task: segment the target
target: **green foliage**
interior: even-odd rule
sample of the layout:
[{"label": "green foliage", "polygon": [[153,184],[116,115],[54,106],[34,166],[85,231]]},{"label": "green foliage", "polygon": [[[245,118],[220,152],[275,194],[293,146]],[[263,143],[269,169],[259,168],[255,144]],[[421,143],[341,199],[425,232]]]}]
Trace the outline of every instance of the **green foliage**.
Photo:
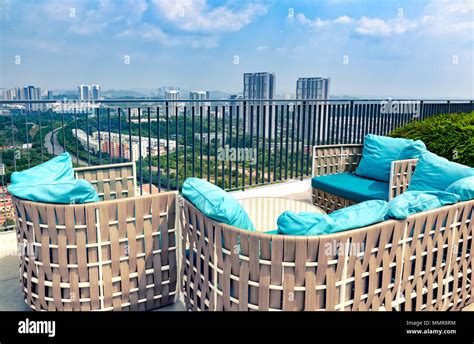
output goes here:
[{"label": "green foliage", "polygon": [[393,131],[389,136],[407,138],[416,140],[418,139],[422,140],[430,151],[445,158],[469,166],[474,167],[474,112],[469,113],[464,113],[444,114],[431,117],[422,121],[414,121]]}]

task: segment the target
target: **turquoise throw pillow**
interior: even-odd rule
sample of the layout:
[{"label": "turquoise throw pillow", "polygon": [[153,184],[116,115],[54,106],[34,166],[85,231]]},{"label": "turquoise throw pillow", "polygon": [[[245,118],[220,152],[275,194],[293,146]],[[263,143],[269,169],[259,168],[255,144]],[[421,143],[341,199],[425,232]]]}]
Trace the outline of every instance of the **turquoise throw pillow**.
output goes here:
[{"label": "turquoise throw pillow", "polygon": [[71,157],[68,153],[63,153],[39,165],[20,172],[13,172],[11,176],[11,184],[23,183],[27,183],[31,185],[41,183],[47,180],[53,180],[74,179],[74,172]]},{"label": "turquoise throw pillow", "polygon": [[441,207],[445,205],[457,203],[460,197],[454,193],[439,191],[407,191],[392,199],[388,204],[389,207],[388,212],[388,216],[391,218],[402,220],[413,214]]},{"label": "turquoise throw pillow", "polygon": [[406,147],[401,150],[399,155],[396,160],[418,159],[423,152],[427,151],[427,150],[426,146],[423,141],[419,140],[415,140],[417,141],[410,142]]},{"label": "turquoise throw pillow", "polygon": [[426,149],[425,145],[420,141],[414,141],[409,139],[397,138],[369,134],[365,136],[363,149],[362,158],[356,169],[355,173],[360,176],[385,182],[389,182],[390,178],[391,165],[392,161],[406,159],[417,158],[422,150]]},{"label": "turquoise throw pillow", "polygon": [[220,222],[242,229],[253,231],[255,231],[255,228],[248,215],[238,201],[225,191],[213,184],[201,179],[195,178],[187,178],[182,185],[182,195],[202,212],[206,216]]},{"label": "turquoise throw pillow", "polygon": [[98,195],[94,187],[87,180],[82,180],[68,179],[64,178],[63,180],[53,181],[48,181],[40,182],[36,184],[24,183],[11,184],[8,188],[8,191],[15,196],[19,198],[37,202],[64,204],[81,204],[85,203],[96,202],[99,200]]},{"label": "turquoise throw pillow", "polygon": [[415,171],[410,181],[408,191],[444,191],[454,182],[467,177],[474,176],[474,169],[467,166],[450,161],[433,153],[426,151],[420,155]]},{"label": "turquoise throw pillow", "polygon": [[460,196],[460,201],[465,201],[469,200],[474,199],[474,176],[470,176],[472,177],[467,177],[456,181],[454,182],[450,185],[448,187],[445,191],[447,192],[454,193]]},{"label": "turquoise throw pillow", "polygon": [[95,189],[88,181],[75,179],[70,154],[64,153],[44,163],[24,171],[12,173],[11,182],[8,188],[9,192],[16,197],[36,202],[69,204],[78,204],[98,201],[98,196]]},{"label": "turquoise throw pillow", "polygon": [[388,202],[379,200],[371,200],[338,210],[328,215],[324,214],[309,212],[302,212],[298,213],[286,211],[280,215],[277,221],[278,229],[278,234],[293,235],[315,235],[328,234],[363,227],[376,223],[384,221],[388,210]]}]

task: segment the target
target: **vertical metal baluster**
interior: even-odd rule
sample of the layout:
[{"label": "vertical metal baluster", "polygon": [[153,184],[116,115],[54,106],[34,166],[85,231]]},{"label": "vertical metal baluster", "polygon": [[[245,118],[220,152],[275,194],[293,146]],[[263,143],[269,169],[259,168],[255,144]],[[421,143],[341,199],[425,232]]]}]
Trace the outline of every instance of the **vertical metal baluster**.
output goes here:
[{"label": "vertical metal baluster", "polygon": [[25,131],[26,139],[26,145],[27,163],[29,168],[31,167],[30,156],[30,152],[29,145],[30,147],[29,139],[28,120],[28,114],[31,110],[28,109],[25,113],[25,127],[26,133]]},{"label": "vertical metal baluster", "polygon": [[290,105],[287,105],[286,108],[286,126],[285,149],[285,180],[289,179],[288,178],[288,168],[289,156],[288,158],[289,151],[288,147],[289,143],[289,121]]},{"label": "vertical metal baluster", "polygon": [[86,135],[87,147],[88,163],[89,167],[91,165],[90,146],[90,135],[89,116],[89,112],[87,108],[86,111]]},{"label": "vertical metal baluster", "polygon": [[262,135],[262,151],[261,149],[262,155],[262,165],[260,183],[263,184],[265,183],[265,161],[266,141],[266,119],[267,113],[266,104],[262,104],[263,108],[262,117],[262,129],[261,127]]},{"label": "vertical metal baluster", "polygon": [[[39,132],[40,140],[41,158],[41,162],[44,162],[44,145],[42,131],[42,122],[41,118],[42,114],[41,112],[38,112],[38,118]],[[52,108],[50,110],[52,113]],[[76,132],[77,134],[77,131]]]},{"label": "vertical metal baluster", "polygon": [[98,107],[96,110],[97,125],[98,139],[99,150],[98,148],[99,154],[99,164],[102,165],[102,150],[101,139],[100,120],[100,110]]},{"label": "vertical metal baluster", "polygon": [[271,183],[271,162],[272,158],[271,151],[272,139],[273,117],[272,108],[272,104],[269,104],[268,107],[268,143],[267,164],[267,183]]},{"label": "vertical metal baluster", "polygon": [[[254,106],[252,103],[250,106],[250,127],[249,125],[250,133],[250,139],[251,149],[254,150],[254,139],[253,135],[254,119]],[[254,164],[250,164],[249,167],[249,183],[250,187],[252,185],[253,167]],[[257,151],[257,155],[254,162],[255,164],[255,161],[258,161],[258,148]]]},{"label": "vertical metal baluster", "polygon": [[299,125],[301,129],[299,131],[301,134],[301,149],[300,170],[300,177],[302,181],[304,174],[304,161],[305,141],[305,136],[306,120],[305,115],[306,117],[306,102],[304,101],[302,106],[301,117],[301,121],[299,121]]},{"label": "vertical metal baluster", "polygon": [[275,112],[274,129],[274,138],[273,159],[273,181],[277,181],[277,172],[278,142],[278,123],[279,125],[278,116],[278,104],[275,104],[274,108]]},{"label": "vertical metal baluster", "polygon": [[[246,128],[247,124],[247,105],[245,100],[243,103],[243,146],[246,150],[247,146]],[[245,171],[246,167],[246,163],[245,160],[242,164],[242,191],[246,190],[245,189],[246,184]],[[249,161],[249,165],[251,165],[252,161]],[[253,154],[252,152],[252,156],[253,158]]]},{"label": "vertical metal baluster", "polygon": [[112,147],[111,130],[111,124],[110,111],[110,107],[108,107],[107,110],[108,129],[108,135],[109,143],[108,141],[109,158],[109,162],[111,165],[112,161]]},{"label": "vertical metal baluster", "polygon": [[166,152],[167,152],[166,157],[166,161],[167,181],[167,191],[170,191],[170,181],[171,177],[170,170],[170,160],[169,139],[169,103],[167,100],[165,104],[166,108],[165,110],[166,120]]},{"label": "vertical metal baluster", "polygon": [[200,177],[202,180],[203,176],[203,109],[201,104],[200,106]]},{"label": "vertical metal baluster", "polygon": [[260,125],[260,108],[261,104],[257,104],[256,107],[256,122],[257,120],[256,127],[256,144],[257,154],[256,169],[255,167],[256,173],[255,180],[257,186],[259,183],[260,178],[259,171],[259,156],[260,150],[259,145],[260,137],[259,139]]},{"label": "vertical metal baluster", "polygon": [[208,136],[207,141],[207,179],[210,183],[210,178],[211,162],[210,158],[211,136],[211,108],[209,103],[208,102],[207,109],[207,132]]},{"label": "vertical metal baluster", "polygon": [[178,121],[179,117],[179,107],[175,105],[175,137],[176,151],[175,160],[176,158],[175,165],[175,169],[176,171],[175,176],[176,190],[179,190],[179,144],[178,140],[179,136],[179,125]]},{"label": "vertical metal baluster", "polygon": [[152,171],[152,157],[151,150],[152,146],[151,137],[151,120],[150,107],[148,107],[147,110],[148,133],[148,165],[149,189],[149,193],[152,194],[153,192],[153,188],[152,180],[153,182]]},{"label": "vertical metal baluster", "polygon": [[[77,112],[75,107],[74,110],[74,114],[75,128],[76,146],[76,164],[79,165],[79,146],[78,133],[78,129]],[[41,125],[40,128],[41,129]],[[40,131],[41,134],[41,130]]]},{"label": "vertical metal baluster", "polygon": [[192,125],[192,167],[192,177],[195,177],[195,104],[192,104],[192,110],[191,108],[192,115],[191,119]]},{"label": "vertical metal baluster", "polygon": [[143,195],[143,165],[142,167],[143,161],[142,143],[141,126],[141,108],[139,107],[137,108],[138,112],[138,132],[139,152],[139,171],[140,191],[140,195]]},{"label": "vertical metal baluster", "polygon": [[214,141],[214,184],[218,186],[218,106],[216,105],[214,109],[215,115],[214,122],[215,120],[214,127],[215,134]]},{"label": "vertical metal baluster", "polygon": [[[231,103],[229,106],[229,148],[232,149],[232,131],[233,113],[233,107]],[[232,161],[230,158],[228,162],[229,176],[229,189],[232,189]],[[223,126],[225,127],[225,122],[223,122]]]},{"label": "vertical metal baluster", "polygon": [[119,140],[119,155],[120,163],[124,162],[123,161],[122,136],[122,119],[121,108],[119,107],[117,108],[118,122],[118,126],[119,134],[118,132],[119,137],[118,142]]},{"label": "vertical metal baluster", "polygon": [[[315,106],[317,110],[317,131],[315,131],[315,134],[316,140],[314,145],[319,146],[324,139],[324,121],[323,104],[317,102]],[[320,139],[322,138],[323,140]]]},{"label": "vertical metal baluster", "polygon": [[128,127],[129,145],[129,154],[130,162],[135,162],[133,155],[132,142],[132,126],[131,113],[131,109],[129,106],[128,111]]},{"label": "vertical metal baluster", "polygon": [[[304,174],[308,175],[308,174],[310,163],[311,154],[314,143],[314,131],[316,127],[316,113],[314,110],[314,105],[310,102],[308,105],[308,131],[306,147],[306,173]],[[310,126],[312,125],[313,127]]]},{"label": "vertical metal baluster", "polygon": [[184,133],[184,167],[183,165],[184,171],[184,180],[188,179],[187,178],[187,132],[188,134],[187,127],[187,108],[188,107],[184,106],[184,115],[183,119]]},{"label": "vertical metal baluster", "polygon": [[50,143],[52,146],[52,152],[53,158],[56,154],[55,153],[55,134],[54,121],[53,114],[51,111],[51,120],[50,118],[51,126],[51,132]]},{"label": "vertical metal baluster", "polygon": [[280,108],[281,123],[280,130],[280,141],[279,160],[279,180],[283,180],[283,149],[284,129],[284,105],[282,104],[281,103]]},{"label": "vertical metal baluster", "polygon": [[[239,149],[240,151],[239,142],[239,130],[240,122],[239,124],[240,116],[240,109],[238,104],[235,106],[236,110],[236,141],[235,145],[237,150],[237,156],[235,166],[235,175],[236,173],[235,184],[236,182],[235,188],[238,189],[239,187]],[[243,156],[244,161],[241,163],[245,165],[245,161],[246,155]]]},{"label": "vertical metal baluster", "polygon": [[161,192],[161,142],[160,123],[160,108],[158,105],[156,109],[157,117],[157,132],[158,146],[157,165],[158,189],[158,192]]},{"label": "vertical metal baluster", "polygon": [[290,162],[290,178],[293,178],[294,176],[294,144],[295,124],[295,108],[293,104],[293,108],[291,122],[292,129],[291,130],[291,143]]},{"label": "vertical metal baluster", "polygon": [[300,134],[302,129],[301,122],[301,106],[299,103],[297,106],[297,118],[295,128],[296,126],[296,139],[295,166],[295,177],[298,177],[299,169],[298,170],[299,162],[299,156],[300,138]]},{"label": "vertical metal baluster", "polygon": [[[223,105],[222,108],[222,148],[225,148],[226,141],[225,140],[225,105]],[[225,184],[225,157],[222,161],[221,167],[222,169],[222,189],[226,189]]]}]

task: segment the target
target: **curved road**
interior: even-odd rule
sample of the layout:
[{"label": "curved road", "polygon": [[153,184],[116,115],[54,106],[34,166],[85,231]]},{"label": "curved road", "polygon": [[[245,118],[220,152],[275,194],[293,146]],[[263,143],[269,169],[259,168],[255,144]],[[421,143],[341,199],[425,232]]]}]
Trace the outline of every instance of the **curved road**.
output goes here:
[{"label": "curved road", "polygon": [[[54,130],[54,155],[56,155],[60,154],[64,152],[64,148],[63,147],[59,142],[57,135],[58,135],[58,131],[62,128],[57,128],[55,129]],[[49,131],[45,136],[44,141],[44,145],[47,150],[49,154],[53,154],[52,131]],[[77,162],[76,156],[70,153],[73,163],[79,162],[78,163],[79,165],[84,166],[88,166],[88,162],[81,159],[80,158]]]}]

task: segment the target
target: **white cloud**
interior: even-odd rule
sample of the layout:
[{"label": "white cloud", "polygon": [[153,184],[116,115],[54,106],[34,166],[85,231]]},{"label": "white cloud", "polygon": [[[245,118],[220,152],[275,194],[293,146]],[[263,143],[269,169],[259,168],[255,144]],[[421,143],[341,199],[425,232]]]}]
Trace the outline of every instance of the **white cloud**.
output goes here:
[{"label": "white cloud", "polygon": [[414,31],[419,31],[428,34],[437,34],[466,31],[470,31],[469,37],[473,37],[474,23],[474,1],[470,0],[432,0],[425,8],[421,16],[417,18],[410,19],[403,17],[385,19],[379,18],[372,18],[364,16],[358,19],[342,16],[335,19],[324,19],[317,18],[313,20],[309,19],[302,13],[297,14],[297,19],[300,24],[314,29],[326,27],[332,27],[336,24],[344,24],[351,27],[353,31],[361,35],[386,37],[394,35],[399,35]]},{"label": "white cloud", "polygon": [[268,8],[261,4],[250,4],[242,8],[236,9],[226,6],[222,6],[211,8],[207,5],[206,0],[154,0],[153,2],[158,10],[167,20],[175,25],[179,28],[186,31],[213,32],[222,32],[237,31],[249,24],[255,17],[266,14]]},{"label": "white cloud", "polygon": [[360,34],[364,35],[373,36],[389,36],[395,34],[402,34],[408,31],[416,29],[418,25],[416,22],[412,21],[402,18],[397,18],[386,20],[375,18],[371,18],[363,17],[358,20],[355,27],[355,31]]}]

